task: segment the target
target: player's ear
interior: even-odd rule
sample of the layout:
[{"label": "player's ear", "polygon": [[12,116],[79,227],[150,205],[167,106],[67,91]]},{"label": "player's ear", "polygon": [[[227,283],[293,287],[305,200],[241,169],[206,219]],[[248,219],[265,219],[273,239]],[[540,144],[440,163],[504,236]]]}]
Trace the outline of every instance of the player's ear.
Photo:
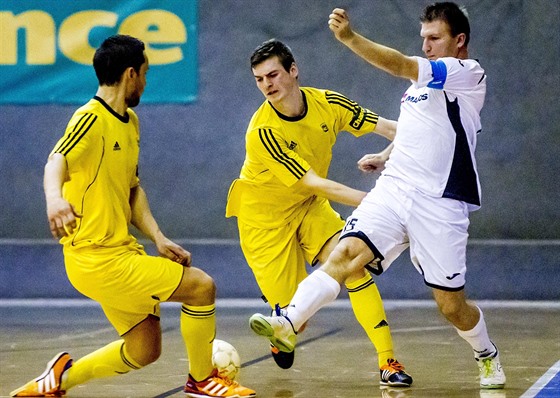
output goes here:
[{"label": "player's ear", "polygon": [[297,79],[299,75],[299,70],[295,62],[290,66],[290,71],[289,69],[290,74],[296,78]]},{"label": "player's ear", "polygon": [[125,69],[121,75],[119,82],[120,83],[124,82],[126,80],[130,80],[133,76],[134,71],[132,67],[129,67]]},{"label": "player's ear", "polygon": [[464,49],[466,45],[466,34],[464,33],[460,33],[455,37],[457,44],[457,48],[460,49]]}]

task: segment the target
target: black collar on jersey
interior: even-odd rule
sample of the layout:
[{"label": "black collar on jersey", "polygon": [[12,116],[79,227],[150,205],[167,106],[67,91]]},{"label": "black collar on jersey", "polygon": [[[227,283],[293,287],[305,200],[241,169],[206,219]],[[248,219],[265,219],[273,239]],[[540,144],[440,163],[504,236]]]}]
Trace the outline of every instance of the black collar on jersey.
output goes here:
[{"label": "black collar on jersey", "polygon": [[302,114],[297,116],[291,117],[285,115],[281,113],[269,102],[269,103],[274,110],[280,118],[287,121],[294,122],[298,121],[302,119],[306,116],[308,109],[307,103],[306,96],[303,90],[300,90],[301,94],[302,94],[304,106],[304,110]]},{"label": "black collar on jersey", "polygon": [[92,98],[100,102],[108,111],[122,122],[127,124],[129,120],[129,116],[128,112],[123,116],[114,111],[103,99],[97,96],[95,96]]}]

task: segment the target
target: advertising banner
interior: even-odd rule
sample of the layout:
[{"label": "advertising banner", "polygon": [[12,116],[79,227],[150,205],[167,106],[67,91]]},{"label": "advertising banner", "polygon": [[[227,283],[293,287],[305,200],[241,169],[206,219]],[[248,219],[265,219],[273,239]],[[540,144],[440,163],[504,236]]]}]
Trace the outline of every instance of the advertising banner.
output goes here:
[{"label": "advertising banner", "polygon": [[3,0],[0,4],[0,104],[82,104],[94,95],[98,84],[92,64],[94,52],[104,39],[115,34],[128,34],[144,41],[150,64],[147,87],[142,98],[142,103],[188,103],[196,100],[198,83],[197,64],[198,0],[131,0],[123,1],[95,0],[63,0],[59,1],[31,0]]}]

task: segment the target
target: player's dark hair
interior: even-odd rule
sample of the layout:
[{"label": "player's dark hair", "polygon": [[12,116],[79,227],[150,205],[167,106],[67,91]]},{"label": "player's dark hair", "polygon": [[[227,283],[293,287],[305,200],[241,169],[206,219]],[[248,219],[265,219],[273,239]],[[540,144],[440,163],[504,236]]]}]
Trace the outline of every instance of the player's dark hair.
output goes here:
[{"label": "player's dark hair", "polygon": [[465,7],[459,7],[456,3],[450,2],[440,2],[438,3],[434,3],[426,7],[420,17],[420,22],[431,22],[437,20],[441,20],[446,22],[450,28],[450,34],[454,37],[461,33],[465,33],[465,46],[467,46],[470,40],[470,26],[467,13]]},{"label": "player's dark hair", "polygon": [[145,45],[141,40],[127,35],[116,35],[106,38],[96,51],[93,58],[93,65],[100,85],[112,86],[118,83],[121,79],[123,73],[128,67],[133,67],[135,71],[139,73],[141,65],[146,61],[144,55]]},{"label": "player's dark hair", "polygon": [[255,49],[250,59],[251,68],[252,68],[272,57],[277,56],[282,65],[286,71],[289,71],[295,60],[291,50],[287,45],[276,39],[271,39],[264,42]]}]

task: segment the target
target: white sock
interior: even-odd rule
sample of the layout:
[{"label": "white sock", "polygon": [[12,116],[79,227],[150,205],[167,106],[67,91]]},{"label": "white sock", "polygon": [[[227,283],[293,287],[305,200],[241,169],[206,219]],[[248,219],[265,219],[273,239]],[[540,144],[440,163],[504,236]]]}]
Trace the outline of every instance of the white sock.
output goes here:
[{"label": "white sock", "polygon": [[479,321],[476,326],[472,329],[467,331],[463,331],[456,329],[460,337],[461,337],[470,344],[474,351],[476,358],[485,357],[495,352],[496,348],[491,341],[488,335],[487,330],[482,311],[477,307],[480,313],[480,317]]},{"label": "white sock", "polygon": [[341,288],[339,283],[326,273],[320,270],[316,270],[301,282],[287,309],[288,316],[295,330],[298,331],[304,323],[314,315],[317,311],[337,298]]}]

